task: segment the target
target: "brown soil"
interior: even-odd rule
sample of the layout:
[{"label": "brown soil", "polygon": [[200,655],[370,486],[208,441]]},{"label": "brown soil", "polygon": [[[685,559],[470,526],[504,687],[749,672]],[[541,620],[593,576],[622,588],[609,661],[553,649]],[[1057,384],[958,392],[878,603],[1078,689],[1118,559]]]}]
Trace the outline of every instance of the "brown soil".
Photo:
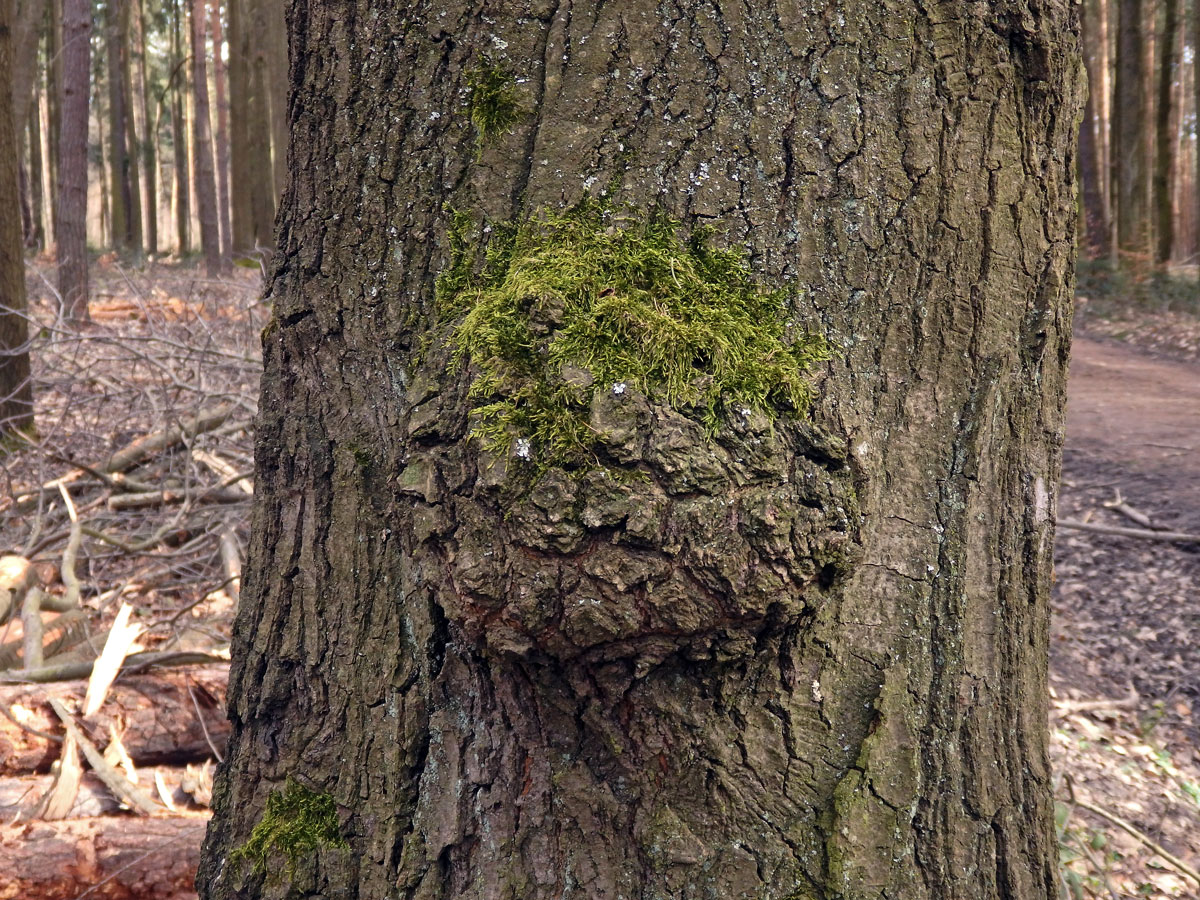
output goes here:
[{"label": "brown soil", "polygon": [[[1200,545],[1171,544],[1059,529],[1051,667],[1054,695],[1053,750],[1059,775],[1064,856],[1077,875],[1066,888],[1076,897],[1200,897],[1200,886],[1108,820],[1070,804],[1070,792],[1121,817],[1193,868],[1200,868],[1200,715]],[[1200,362],[1158,356],[1126,344],[1079,335],[1073,349],[1060,517],[1126,527],[1140,527],[1104,504],[1120,499],[1170,530],[1200,533]]]}]

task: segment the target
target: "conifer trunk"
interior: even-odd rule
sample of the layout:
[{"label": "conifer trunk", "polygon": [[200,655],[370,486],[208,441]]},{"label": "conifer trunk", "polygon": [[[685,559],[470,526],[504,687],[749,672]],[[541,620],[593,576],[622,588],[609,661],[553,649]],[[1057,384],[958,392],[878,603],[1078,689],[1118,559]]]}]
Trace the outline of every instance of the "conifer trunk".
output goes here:
[{"label": "conifer trunk", "polygon": [[[256,508],[228,695],[233,731],[197,884],[204,900],[263,897],[754,900],[1049,900],[1058,894],[1046,732],[1049,587],[1075,241],[1074,138],[1082,96],[1077,29],[1068,0],[996,1],[978,16],[965,4],[853,0],[824,15],[794,2],[650,2],[292,2],[290,179],[282,201],[257,442]],[[481,369],[452,363],[454,304],[517,257],[503,240],[528,216],[560,216],[602,193],[613,220],[596,238],[623,234],[620,220],[675,221],[703,260],[702,225],[714,226],[716,246],[745,249],[752,277],[777,288],[788,332],[819,334],[829,347],[807,415],[732,406],[712,433],[666,396],[619,381],[588,384],[588,362],[546,377],[577,391],[594,449],[566,464],[538,434],[490,456],[469,433],[481,421],[468,387]],[[553,291],[528,295],[529,361],[563,328]],[[291,843],[271,826],[299,825],[305,839]],[[609,298],[612,281],[600,278],[587,296]]]},{"label": "conifer trunk", "polygon": [[202,249],[209,277],[216,277],[223,269],[220,242],[215,174],[214,170],[211,121],[206,60],[206,0],[192,0],[191,15],[191,39],[194,109],[192,120],[193,155],[196,202]]},{"label": "conifer trunk", "polygon": [[12,5],[8,0],[0,0],[0,459],[6,454],[6,444],[16,431],[31,429],[33,424],[32,394],[27,336],[25,281],[22,226],[20,217],[15,213],[20,204],[18,170],[19,146],[12,91],[12,68],[14,55]]},{"label": "conifer trunk", "polygon": [[57,287],[64,317],[73,324],[89,322],[88,266],[86,234],[88,169],[87,147],[90,86],[90,60],[91,11],[88,0],[61,0],[62,17],[60,122],[58,149],[56,239]]}]

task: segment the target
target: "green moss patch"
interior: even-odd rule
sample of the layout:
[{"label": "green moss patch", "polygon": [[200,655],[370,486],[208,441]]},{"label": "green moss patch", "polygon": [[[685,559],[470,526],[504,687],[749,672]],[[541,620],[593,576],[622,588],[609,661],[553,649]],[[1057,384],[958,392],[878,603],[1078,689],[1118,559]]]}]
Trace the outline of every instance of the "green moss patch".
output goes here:
[{"label": "green moss patch", "polygon": [[480,144],[511,129],[521,114],[515,78],[511,72],[486,60],[483,64],[467,73],[468,105],[471,120],[477,130]]},{"label": "green moss patch", "polygon": [[450,338],[456,359],[471,362],[479,372],[471,387],[478,423],[473,432],[489,450],[507,452],[516,444],[517,455],[543,465],[587,462],[597,438],[588,425],[593,390],[636,391],[700,420],[712,436],[729,410],[803,413],[812,396],[805,372],[827,354],[822,341],[797,332],[787,318],[790,301],[785,291],[765,289],[755,280],[740,251],[714,248],[706,231],[698,230],[684,241],[680,223],[665,217],[623,216],[591,200],[565,213],[546,213],[519,224],[490,249],[481,274],[462,278],[462,256],[452,256],[450,273],[439,282],[442,309],[465,314]]},{"label": "green moss patch", "polygon": [[330,796],[314,792],[289,779],[282,791],[276,791],[269,795],[263,817],[252,831],[245,844],[233,853],[232,861],[247,860],[256,872],[266,872],[271,854],[281,854],[286,858],[289,875],[294,873],[297,863],[320,847],[348,848],[348,844],[340,833],[336,805]]}]

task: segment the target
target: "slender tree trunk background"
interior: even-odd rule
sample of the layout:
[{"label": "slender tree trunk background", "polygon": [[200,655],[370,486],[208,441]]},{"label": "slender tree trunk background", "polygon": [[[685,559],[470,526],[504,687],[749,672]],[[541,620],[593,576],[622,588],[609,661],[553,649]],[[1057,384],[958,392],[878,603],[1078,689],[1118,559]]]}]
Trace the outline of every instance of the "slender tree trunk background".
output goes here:
[{"label": "slender tree trunk background", "polygon": [[216,109],[215,161],[220,232],[220,251],[223,268],[228,268],[231,260],[231,223],[230,216],[228,110],[226,94],[226,66],[222,57],[223,37],[221,17],[221,0],[210,0],[211,37],[213,52],[213,75]]},{"label": "slender tree trunk background", "polygon": [[109,184],[112,241],[115,248],[128,250],[132,248],[132,193],[129,179],[130,157],[126,140],[127,136],[125,97],[120,41],[121,33],[122,9],[130,0],[108,0],[105,10],[104,50],[107,70],[107,117]]},{"label": "slender tree trunk background", "polygon": [[1137,274],[1144,275],[1149,252],[1149,223],[1147,137],[1148,118],[1146,102],[1147,84],[1143,30],[1145,17],[1142,0],[1118,0],[1118,13],[1115,94],[1111,120],[1112,136],[1113,188],[1116,225],[1117,247],[1122,263]]},{"label": "slender tree trunk background", "polygon": [[273,160],[285,152],[276,148],[273,155],[273,135],[275,131],[270,83],[271,74],[267,46],[267,33],[273,27],[278,28],[281,23],[272,21],[268,13],[268,0],[246,0],[250,31],[250,43],[248,144],[250,199],[252,210],[254,249],[259,246],[270,247],[274,245],[274,223],[278,196],[276,171]]},{"label": "slender tree trunk background", "polygon": [[222,270],[215,175],[214,171],[207,69],[206,62],[206,0],[191,0],[191,43],[193,72],[194,106],[192,138],[196,204],[199,221],[201,244],[208,276],[215,278]]},{"label": "slender tree trunk background", "polygon": [[174,171],[172,204],[177,252],[182,255],[191,251],[190,226],[191,218],[189,198],[190,181],[185,98],[188,92],[187,59],[183,44],[185,8],[186,0],[172,0],[172,37],[173,59],[178,68],[172,91],[172,136]]},{"label": "slender tree trunk background", "polygon": [[45,164],[42,149],[41,108],[41,86],[36,84],[26,120],[26,140],[29,148],[30,200],[33,211],[32,233],[27,237],[26,246],[31,248],[40,249],[45,246],[45,203],[44,188]]},{"label": "slender tree trunk background", "polygon": [[58,209],[56,217],[56,243],[57,287],[65,318],[76,324],[88,323],[88,267],[86,233],[88,169],[87,147],[88,141],[91,10],[89,0],[61,0],[62,18],[61,78],[62,90],[58,169]]},{"label": "slender tree trunk background", "polygon": [[144,253],[141,190],[139,171],[140,156],[133,77],[133,23],[132,4],[137,0],[120,0],[118,23],[119,33],[118,49],[119,53],[123,121],[125,129],[125,151],[123,179],[123,189],[128,197],[127,211],[129,218],[126,232],[128,248],[140,257]]},{"label": "slender tree trunk background", "polygon": [[137,6],[136,23],[137,71],[136,79],[143,138],[141,148],[142,182],[144,186],[144,242],[146,252],[152,256],[158,254],[158,177],[157,156],[158,148],[157,117],[151,117],[150,84],[147,72],[148,65],[146,31],[145,0],[136,0]]},{"label": "slender tree trunk background", "polygon": [[1174,219],[1173,186],[1177,132],[1175,109],[1174,84],[1179,74],[1179,59],[1180,15],[1179,0],[1163,0],[1163,29],[1156,43],[1158,50],[1158,76],[1155,112],[1155,157],[1153,181],[1155,240],[1154,263],[1164,267],[1171,257],[1174,243]]},{"label": "slender tree trunk background", "polygon": [[32,391],[28,356],[22,222],[14,213],[20,205],[18,168],[19,146],[13,99],[13,0],[0,0],[0,456],[4,455],[3,440],[17,430],[30,429],[33,424]]},{"label": "slender tree trunk background", "polygon": [[[1049,586],[1075,239],[1074,142],[1082,93],[1076,24],[1067,0],[965,4],[858,0],[825,17],[793,2],[650,2],[293,2],[289,17],[292,58],[290,180],[283,197],[257,441],[256,506],[229,693],[234,738],[220,776],[198,884],[202,897],[653,898],[1050,900],[1058,891],[1046,737]],[[796,289],[786,314],[831,343],[811,420],[725,427],[711,443],[697,424],[664,406],[598,385],[591,414],[625,422],[604,440],[605,464],[640,476],[552,468],[530,486],[467,442],[469,372],[451,365],[433,287],[465,240],[476,252],[513,219],[571,206],[606,186],[640,216],[659,209],[747,248],[756,275]],[[333,800],[345,847],[269,859],[270,876],[238,858],[268,799],[290,779]],[[511,71],[519,114],[510,133],[478,135],[467,106],[473,77]]]},{"label": "slender tree trunk background", "polygon": [[[1109,210],[1103,186],[1104,178],[1099,136],[1100,132],[1098,112],[1102,107],[1105,81],[1101,73],[1102,58],[1098,48],[1100,37],[1098,19],[1091,8],[1098,0],[1087,0],[1079,6],[1083,39],[1084,57],[1088,75],[1088,94],[1083,118],[1080,124],[1079,147],[1080,171],[1087,247],[1091,256],[1106,257],[1111,254],[1110,241],[1111,227]],[[1106,0],[1099,0],[1099,6]]]},{"label": "slender tree trunk background", "polygon": [[47,130],[48,164],[50,192],[50,241],[57,254],[58,228],[60,153],[60,143],[62,116],[62,101],[64,94],[61,59],[62,41],[62,0],[47,0],[49,11],[46,41],[47,71]]}]

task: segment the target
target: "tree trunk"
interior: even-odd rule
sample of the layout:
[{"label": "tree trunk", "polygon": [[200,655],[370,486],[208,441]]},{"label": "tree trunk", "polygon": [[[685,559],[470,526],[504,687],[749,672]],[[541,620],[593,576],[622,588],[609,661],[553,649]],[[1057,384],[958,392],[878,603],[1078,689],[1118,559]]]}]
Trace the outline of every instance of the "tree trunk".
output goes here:
[{"label": "tree trunk", "polygon": [[1102,105],[1102,79],[1100,73],[1101,58],[1097,48],[1099,38],[1096,17],[1092,16],[1086,0],[1079,7],[1085,60],[1088,76],[1088,92],[1083,118],[1080,123],[1079,142],[1080,176],[1088,255],[1093,258],[1106,258],[1112,253],[1109,245],[1110,227],[1109,212],[1102,187],[1102,171],[1099,141],[1100,123],[1098,112]]},{"label": "tree trunk", "polygon": [[1195,127],[1195,163],[1193,189],[1195,256],[1197,267],[1197,281],[1200,285],[1200,0],[1193,0],[1192,72],[1193,90],[1193,111]]},{"label": "tree trunk", "polygon": [[32,246],[36,240],[31,191],[30,175],[26,166],[27,154],[25,127],[37,71],[38,31],[42,21],[44,11],[42,0],[10,0],[15,6],[10,12],[12,56],[8,86],[12,100],[11,112],[16,129],[17,142],[14,146],[18,161],[20,211],[23,235],[23,245]]},{"label": "tree trunk", "polygon": [[[666,20],[659,2],[337,4],[294,0],[290,22],[293,121],[258,427],[256,506],[229,693],[233,733],[198,878],[201,897],[655,898],[1048,900],[1058,894],[1046,730],[1049,585],[1074,256],[1074,138],[1082,97],[1077,33],[1068,1],[995,2],[979,17],[963,6],[855,0],[827,16],[790,2],[677,2]],[[786,289],[763,316],[790,337],[821,335],[829,350],[807,415],[763,400],[688,406],[656,381],[615,378],[602,360],[644,291],[689,290],[695,271],[730,259],[706,247],[705,224],[723,247],[745,249],[752,278]],[[512,366],[486,395],[515,416],[486,442],[466,438],[482,421],[484,357],[454,365],[454,311],[503,288],[516,311],[480,324],[512,340]],[[594,257],[555,246],[556,228],[630,253],[563,291],[525,287],[522,265],[568,280]],[[539,362],[564,338],[566,302],[613,313],[561,368]],[[735,347],[704,337],[675,386],[685,395],[711,387]],[[524,431],[544,396],[563,397],[562,430]],[[669,266],[648,235],[675,242],[668,216],[684,222]],[[632,337],[631,374],[663,348]],[[560,458],[562,434],[575,434],[587,450]],[[288,814],[301,816],[303,841],[285,841]],[[713,297],[696,308],[715,317],[733,307]]]},{"label": "tree trunk", "polygon": [[223,39],[221,16],[221,0],[211,0],[210,11],[216,110],[215,160],[220,231],[220,250],[223,268],[229,268],[231,261],[231,222],[230,218],[228,112],[226,93],[226,66],[222,55]]},{"label": "tree trunk", "polygon": [[56,237],[57,287],[64,318],[76,325],[88,322],[88,268],[86,235],[88,168],[88,112],[90,88],[90,64],[91,10],[89,0],[61,0],[62,19],[61,78],[62,83],[58,170],[58,209],[56,217]]},{"label": "tree trunk", "polygon": [[254,228],[250,190],[252,175],[249,142],[249,95],[250,91],[248,33],[244,8],[246,0],[228,0],[229,88],[230,122],[230,178],[233,189],[230,196],[231,248],[234,253],[245,253],[255,248]]},{"label": "tree trunk", "polygon": [[132,250],[133,217],[132,194],[130,179],[131,161],[127,138],[127,120],[129,112],[125,104],[126,93],[123,81],[122,42],[123,38],[121,25],[124,18],[123,8],[130,0],[110,0],[106,5],[105,49],[107,66],[108,122],[112,240],[114,249]]},{"label": "tree trunk", "polygon": [[157,124],[157,118],[150,115],[150,90],[147,70],[148,64],[144,0],[137,0],[136,27],[137,67],[136,84],[139,97],[139,106],[142,132],[141,159],[145,201],[143,214],[144,228],[144,241],[146,252],[152,256],[157,255],[158,249]]},{"label": "tree trunk", "polygon": [[250,59],[249,76],[250,80],[248,134],[250,166],[250,180],[248,187],[252,211],[254,245],[250,249],[273,246],[274,222],[278,195],[273,165],[272,142],[272,110],[270,90],[270,75],[266,50],[267,32],[272,24],[267,13],[266,0],[246,0],[250,31],[249,46]]},{"label": "tree trunk", "polygon": [[185,98],[188,87],[186,72],[186,57],[183,45],[183,24],[186,0],[171,0],[172,20],[172,59],[178,68],[172,98],[172,127],[174,170],[172,201],[176,235],[176,250],[181,257],[190,251],[190,208],[188,196],[190,182],[188,161],[187,132],[185,117]]},{"label": "tree trunk", "polygon": [[192,0],[191,17],[191,41],[194,99],[193,132],[195,191],[202,251],[205,258],[207,274],[210,278],[219,275],[223,269],[220,245],[215,176],[214,172],[206,56],[206,0]]},{"label": "tree trunk", "polygon": [[26,120],[26,138],[29,148],[30,201],[32,212],[32,231],[27,238],[26,245],[32,249],[39,250],[45,246],[45,232],[44,159],[42,149],[41,89],[39,84],[35,89]]},{"label": "tree trunk", "polygon": [[1147,84],[1143,30],[1144,13],[1142,0],[1118,0],[1118,21],[1115,95],[1112,116],[1112,139],[1113,187],[1118,251],[1123,265],[1138,276],[1144,276],[1149,253],[1149,232],[1147,126],[1146,88]]},{"label": "tree trunk", "polygon": [[46,40],[46,87],[47,109],[46,123],[47,137],[47,158],[49,194],[50,243],[57,254],[59,194],[58,174],[60,170],[61,101],[64,95],[61,61],[62,39],[62,0],[48,0],[49,13]]},{"label": "tree trunk", "polygon": [[287,178],[288,121],[287,105],[288,87],[288,45],[285,6],[285,0],[255,0],[261,12],[261,48],[266,63],[265,72],[265,82],[268,88],[268,96],[273,180],[272,192],[273,198],[278,198],[283,192]]},{"label": "tree trunk", "polygon": [[17,430],[30,430],[33,425],[33,412],[27,325],[22,223],[18,212],[20,201],[18,166],[19,155],[16,123],[13,116],[12,66],[14,57],[12,7],[11,0],[0,0],[0,459],[5,455],[5,444]]},{"label": "tree trunk", "polygon": [[1155,108],[1155,145],[1156,149],[1153,180],[1153,193],[1155,209],[1155,246],[1154,263],[1164,268],[1171,258],[1174,241],[1174,219],[1173,186],[1177,134],[1174,126],[1175,82],[1179,75],[1180,39],[1180,17],[1179,0],[1164,0],[1163,30],[1157,42],[1158,52],[1158,71],[1157,100]]},{"label": "tree trunk", "polygon": [[140,258],[143,252],[143,234],[141,188],[139,173],[140,151],[139,147],[133,76],[133,22],[132,5],[135,0],[120,0],[120,12],[118,24],[122,103],[126,150],[125,167],[123,175],[123,189],[129,198],[127,212],[129,217],[126,234],[127,246]]}]

